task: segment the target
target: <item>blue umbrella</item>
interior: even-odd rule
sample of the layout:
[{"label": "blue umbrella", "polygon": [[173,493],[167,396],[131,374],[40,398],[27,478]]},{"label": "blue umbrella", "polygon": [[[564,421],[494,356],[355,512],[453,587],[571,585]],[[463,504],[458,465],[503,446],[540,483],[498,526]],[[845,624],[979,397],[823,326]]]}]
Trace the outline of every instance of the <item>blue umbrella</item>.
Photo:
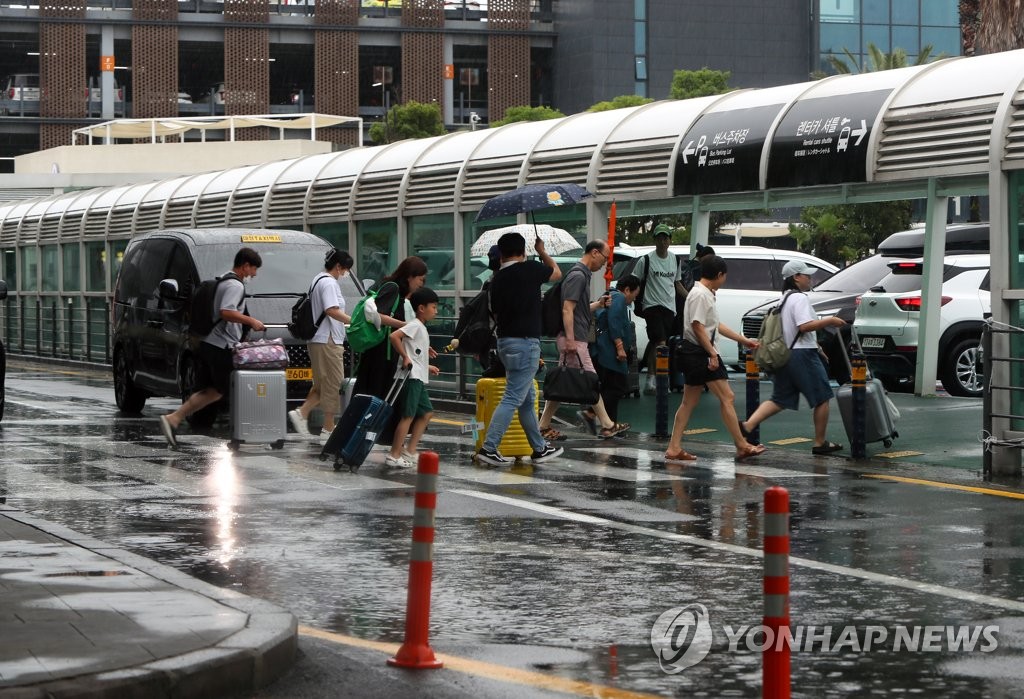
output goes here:
[{"label": "blue umbrella", "polygon": [[570,206],[594,195],[577,184],[565,183],[563,184],[533,184],[525,185],[487,200],[475,217],[475,221],[480,221],[560,206]]}]

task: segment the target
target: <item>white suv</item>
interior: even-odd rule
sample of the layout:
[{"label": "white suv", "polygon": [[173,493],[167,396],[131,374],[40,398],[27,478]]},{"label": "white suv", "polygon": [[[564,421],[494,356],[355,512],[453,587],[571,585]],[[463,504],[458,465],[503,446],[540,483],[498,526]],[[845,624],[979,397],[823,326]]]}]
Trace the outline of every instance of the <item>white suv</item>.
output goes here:
[{"label": "white suv", "polygon": [[[838,269],[835,265],[808,254],[796,251],[772,249],[758,246],[727,246],[713,245],[716,254],[725,259],[728,267],[726,284],[716,294],[716,305],[721,322],[736,332],[742,332],[742,318],[746,312],[769,301],[778,301],[782,286],[781,271],[786,262],[796,259],[806,262],[817,269],[812,278],[815,286],[830,278]],[[617,245],[614,250],[614,272],[617,280],[632,270],[638,258],[654,250],[654,246],[639,246]],[[738,343],[723,339],[718,343],[726,366],[740,367]],[[638,356],[643,357],[647,344],[646,322],[641,318],[635,318]],[[689,246],[670,246],[670,252],[674,253],[680,263],[688,259]],[[629,264],[623,264],[620,260],[629,259]]]},{"label": "white suv", "polygon": [[[891,272],[860,297],[853,326],[872,373],[893,390],[913,385],[918,352],[923,262],[921,258],[889,262]],[[947,255],[944,260],[938,347],[932,349],[938,356],[938,376],[948,394],[960,396],[981,396],[983,388],[983,378],[976,368],[976,356],[985,314],[990,311],[990,259],[988,254]]]}]

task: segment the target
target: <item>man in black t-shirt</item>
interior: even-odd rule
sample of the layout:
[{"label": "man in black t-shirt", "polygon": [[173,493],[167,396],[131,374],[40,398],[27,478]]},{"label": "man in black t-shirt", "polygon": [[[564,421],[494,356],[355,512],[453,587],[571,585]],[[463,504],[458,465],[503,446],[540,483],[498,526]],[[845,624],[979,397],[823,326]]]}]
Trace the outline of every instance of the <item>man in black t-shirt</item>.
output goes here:
[{"label": "man in black t-shirt", "polygon": [[533,449],[531,462],[538,463],[560,455],[563,450],[550,445],[541,437],[535,408],[534,377],[539,367],[541,326],[541,286],[548,281],[558,281],[562,275],[556,263],[546,252],[543,241],[538,237],[534,247],[541,261],[525,260],[525,239],[519,233],[507,233],[498,240],[502,264],[492,278],[490,286],[490,306],[496,320],[497,352],[506,369],[506,385],[503,397],[493,413],[482,447],[475,456],[479,461],[496,466],[511,464],[513,460],[502,456],[497,448],[517,410],[525,434]]}]

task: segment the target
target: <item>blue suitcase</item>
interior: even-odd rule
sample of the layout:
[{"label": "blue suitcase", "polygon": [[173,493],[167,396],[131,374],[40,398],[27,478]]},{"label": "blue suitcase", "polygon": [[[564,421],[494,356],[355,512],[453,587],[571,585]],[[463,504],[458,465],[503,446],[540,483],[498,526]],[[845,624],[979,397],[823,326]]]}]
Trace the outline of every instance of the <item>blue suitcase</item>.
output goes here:
[{"label": "blue suitcase", "polygon": [[320,455],[322,461],[334,455],[334,470],[340,470],[343,465],[348,465],[350,472],[356,472],[362,464],[376,442],[381,431],[388,427],[394,404],[408,375],[407,371],[395,380],[385,399],[373,395],[359,394],[354,396],[342,415],[323,448]]}]

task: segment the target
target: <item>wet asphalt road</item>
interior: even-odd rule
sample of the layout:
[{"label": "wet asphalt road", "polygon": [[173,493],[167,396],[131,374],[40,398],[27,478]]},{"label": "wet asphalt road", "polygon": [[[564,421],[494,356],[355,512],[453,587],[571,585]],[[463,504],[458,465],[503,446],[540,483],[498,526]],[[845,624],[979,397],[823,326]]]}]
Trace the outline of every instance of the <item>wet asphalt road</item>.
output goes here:
[{"label": "wet asphalt road", "polygon": [[[787,487],[791,500],[792,623],[831,629],[833,643],[844,627],[883,627],[891,637],[872,648],[809,649],[792,655],[794,697],[911,695],[981,697],[1020,696],[1024,674],[1024,501],[1010,497],[874,478],[875,472],[841,458],[802,457],[789,453],[736,465],[726,447],[694,439],[704,457],[694,465],[666,465],[659,459],[664,443],[643,437],[601,442],[574,431],[564,458],[534,467],[526,462],[506,471],[474,466],[470,441],[454,423],[466,416],[440,415],[424,443],[441,454],[430,639],[435,651],[483,664],[417,678],[384,666],[387,651],[359,646],[358,641],[402,642],[415,473],[385,469],[381,450],[357,473],[335,472],[309,445],[293,440],[281,451],[246,446],[237,455],[226,450],[224,425],[211,435],[183,435],[179,451],[166,448],[154,418],[174,403],[152,400],[143,418],[118,415],[107,376],[70,369],[10,369],[0,457],[0,491],[8,504],[160,561],[200,578],[290,608],[303,626],[336,635],[301,637],[302,656],[294,672],[259,697],[337,696],[340,681],[356,696],[557,696],[558,680],[575,679],[582,694],[604,688],[668,696],[760,696],[760,655],[743,644],[731,649],[724,626],[758,625],[761,619],[763,492],[771,484]],[[696,603],[706,606],[714,639],[706,659],[674,675],[663,671],[651,646],[651,627],[664,611]],[[998,647],[990,652],[892,650],[897,627],[997,627]],[[479,667],[529,670],[521,677],[490,676]]]}]

